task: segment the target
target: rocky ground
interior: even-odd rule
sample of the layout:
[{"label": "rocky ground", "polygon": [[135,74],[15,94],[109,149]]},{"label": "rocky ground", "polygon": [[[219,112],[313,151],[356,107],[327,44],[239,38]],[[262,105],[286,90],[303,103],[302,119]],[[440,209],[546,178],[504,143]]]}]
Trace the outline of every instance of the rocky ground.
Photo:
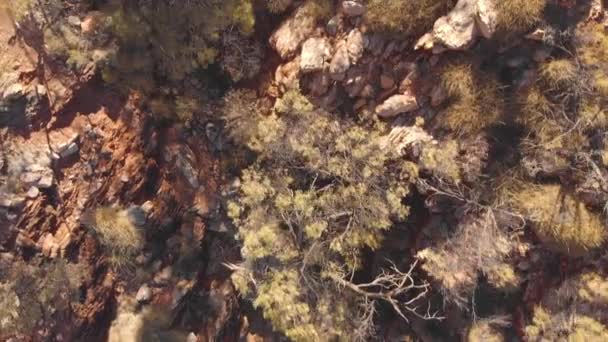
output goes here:
[{"label": "rocky ground", "polygon": [[[240,262],[240,253],[232,238],[234,229],[223,213],[222,198],[235,187],[225,170],[221,133],[212,121],[198,123],[204,134],[192,134],[192,128],[176,123],[160,124],[149,117],[136,92],[126,97],[103,82],[94,68],[74,72],[50,59],[33,38],[18,34],[8,12],[0,10],[0,257],[0,275],[61,273],[51,294],[39,295],[41,289],[53,288],[35,276],[22,280],[32,285],[19,290],[44,309],[28,314],[20,303],[7,295],[0,302],[14,312],[14,320],[25,314],[37,317],[28,333],[0,333],[0,340],[21,341],[245,341],[282,340],[250,305],[239,297],[231,282],[228,264]],[[339,1],[337,12],[323,26],[297,8],[274,27],[268,40],[268,56],[255,80],[244,82],[269,102],[287,91],[299,87],[314,104],[329,110],[366,117],[378,117],[393,125],[384,145],[406,155],[418,155],[420,146],[444,144],[441,126],[425,127],[449,96],[433,73],[452,50],[465,50],[495,33],[495,14],[484,0],[461,0],[452,12],[437,20],[432,30],[416,40],[401,40],[371,32],[360,17],[366,10],[358,1]],[[87,211],[98,206],[119,206],[131,223],[146,230],[146,245],[135,258],[135,265],[124,270],[109,267],[97,238],[81,223]],[[557,281],[544,276],[550,266],[561,275],[580,264],[565,261],[547,265],[542,252],[528,253],[529,245],[524,242],[505,253],[530,274],[520,304],[513,306],[513,336],[523,336],[524,310],[542,297],[546,283]],[[550,53],[537,39],[545,33],[536,31],[491,48],[499,53],[499,61],[514,77],[509,82],[519,88],[530,84],[530,65],[548,60]],[[472,169],[460,170],[465,181],[478,181],[476,172],[487,159],[488,139],[481,135],[462,142],[457,153]],[[441,224],[429,216],[421,219],[411,250],[420,250],[429,244],[431,228]],[[563,11],[585,11],[593,22],[604,18],[599,2],[579,8],[567,1],[559,1]],[[390,323],[383,331],[388,341],[406,336],[397,323]],[[414,320],[412,328],[420,340],[431,341],[427,326]],[[608,197],[608,189],[597,190],[601,181],[589,195],[590,206],[600,196]],[[442,205],[429,196],[425,204],[434,213],[440,213]],[[539,158],[541,172],[555,174],[551,164]],[[74,297],[67,306],[58,304],[57,298]],[[457,325],[460,316],[456,314],[452,324]],[[87,18],[80,18],[84,30]]]}]

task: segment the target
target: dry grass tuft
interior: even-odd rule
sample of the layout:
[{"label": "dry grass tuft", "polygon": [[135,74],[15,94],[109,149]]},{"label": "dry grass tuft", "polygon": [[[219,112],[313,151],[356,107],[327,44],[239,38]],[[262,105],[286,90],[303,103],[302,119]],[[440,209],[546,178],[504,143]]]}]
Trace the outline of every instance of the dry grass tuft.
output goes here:
[{"label": "dry grass tuft", "polygon": [[445,14],[451,9],[456,2],[452,0],[370,0],[368,3],[368,9],[366,15],[367,21],[372,31],[397,33],[409,36],[421,34],[431,29],[436,19]]},{"label": "dry grass tuft", "polygon": [[547,0],[503,0],[496,2],[496,8],[498,15],[497,23],[500,30],[504,32],[520,32],[528,30],[532,28],[534,24],[538,23],[542,18],[543,12],[547,3]]},{"label": "dry grass tuft", "polygon": [[476,65],[458,62],[445,66],[441,73],[440,80],[450,99],[448,105],[438,114],[437,123],[439,127],[464,135],[471,135],[479,132],[497,122],[501,118],[503,102],[499,84],[495,78],[480,70]]},{"label": "dry grass tuft", "polygon": [[83,224],[90,229],[94,231],[100,243],[106,252],[110,262],[113,266],[118,268],[131,266],[134,256],[143,249],[144,242],[144,238],[140,229],[131,222],[126,210],[109,207],[100,207],[84,215]]}]

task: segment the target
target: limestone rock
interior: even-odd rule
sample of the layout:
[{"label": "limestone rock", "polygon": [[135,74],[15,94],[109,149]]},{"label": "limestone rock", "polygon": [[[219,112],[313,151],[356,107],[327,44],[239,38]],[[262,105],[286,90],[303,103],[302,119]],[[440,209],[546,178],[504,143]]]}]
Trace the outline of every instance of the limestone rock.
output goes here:
[{"label": "limestone rock", "polygon": [[357,1],[353,1],[347,0],[349,1],[343,1],[342,4],[342,10],[345,15],[350,17],[363,15],[366,11],[366,6]]},{"label": "limestone rock", "polygon": [[415,96],[411,94],[407,93],[403,94],[394,95],[390,97],[381,104],[376,107],[376,113],[379,117],[384,118],[388,118],[393,117],[401,113],[409,112],[418,109],[418,103]]},{"label": "limestone rock", "polygon": [[276,50],[282,59],[287,60],[295,54],[305,40],[312,35],[315,27],[315,18],[307,13],[304,6],[300,6],[291,17],[284,21],[281,25],[271,36],[269,42],[272,47]]},{"label": "limestone rock", "polygon": [[331,47],[326,38],[310,38],[305,41],[302,47],[300,62],[300,69],[304,72],[309,72],[322,70],[331,56]]}]

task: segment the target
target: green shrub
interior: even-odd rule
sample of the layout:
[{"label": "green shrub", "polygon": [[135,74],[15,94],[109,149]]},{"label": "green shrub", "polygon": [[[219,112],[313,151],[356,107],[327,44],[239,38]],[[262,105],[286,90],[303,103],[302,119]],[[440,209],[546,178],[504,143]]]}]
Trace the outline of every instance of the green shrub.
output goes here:
[{"label": "green shrub", "polygon": [[521,212],[531,221],[533,230],[536,234],[550,249],[573,256],[583,255],[592,250],[602,246],[606,238],[606,231],[601,218],[596,214],[588,210],[583,203],[563,191],[560,185],[539,185],[527,184],[521,186],[520,189],[510,194],[510,202],[515,209]]},{"label": "green shrub", "polygon": [[366,20],[372,30],[380,32],[388,32],[402,34],[409,36],[419,35],[431,29],[436,19],[447,13],[455,3],[455,1],[449,0],[370,0],[367,5]]}]

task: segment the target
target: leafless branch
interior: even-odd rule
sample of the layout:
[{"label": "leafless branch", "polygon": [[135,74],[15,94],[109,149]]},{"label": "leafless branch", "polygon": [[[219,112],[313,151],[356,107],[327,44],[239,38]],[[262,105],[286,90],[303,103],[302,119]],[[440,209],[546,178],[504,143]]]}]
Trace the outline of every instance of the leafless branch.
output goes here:
[{"label": "leafless branch", "polygon": [[[396,313],[407,322],[410,322],[406,316],[408,313],[424,320],[441,320],[445,318],[438,315],[438,312],[430,312],[430,303],[425,311],[420,311],[418,302],[425,297],[430,290],[430,284],[425,282],[417,283],[412,276],[413,271],[417,265],[418,261],[415,261],[406,272],[401,271],[393,264],[388,272],[385,270],[372,281],[368,283],[356,284],[350,281],[344,279],[336,275],[330,275],[330,278],[340,286],[344,287],[363,297],[368,304],[372,305],[375,301],[380,300],[390,304]],[[413,297],[407,297],[413,293]]]}]

